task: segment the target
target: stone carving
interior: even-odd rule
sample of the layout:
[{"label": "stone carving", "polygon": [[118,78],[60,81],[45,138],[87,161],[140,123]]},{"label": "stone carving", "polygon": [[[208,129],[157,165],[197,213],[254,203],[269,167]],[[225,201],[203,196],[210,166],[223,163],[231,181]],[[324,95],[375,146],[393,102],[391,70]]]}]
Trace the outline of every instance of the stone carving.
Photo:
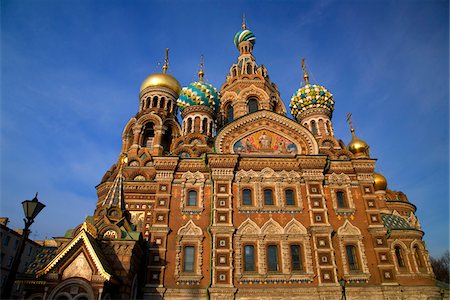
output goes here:
[{"label": "stone carving", "polygon": [[185,225],[178,230],[177,234],[184,237],[187,236],[202,236],[203,234],[202,230],[200,227],[196,226],[192,220],[189,220]]},{"label": "stone carving", "polygon": [[361,231],[355,226],[350,223],[348,219],[347,219],[342,226],[338,228],[337,233],[340,236],[359,236],[361,235]]}]

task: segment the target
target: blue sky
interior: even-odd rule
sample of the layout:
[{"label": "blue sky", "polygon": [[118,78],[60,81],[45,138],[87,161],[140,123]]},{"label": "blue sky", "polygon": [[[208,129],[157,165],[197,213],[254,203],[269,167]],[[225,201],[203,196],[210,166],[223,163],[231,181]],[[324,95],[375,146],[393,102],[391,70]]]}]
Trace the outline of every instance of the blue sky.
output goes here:
[{"label": "blue sky", "polygon": [[166,47],[170,48],[170,71],[184,86],[196,79],[200,55],[204,54],[206,79],[218,88],[223,84],[229,68],[236,60],[238,52],[233,43],[234,34],[240,29],[242,14],[246,13],[248,26],[256,35],[254,54],[259,64],[265,64],[272,81],[277,84],[286,105],[299,86],[301,76],[300,65],[301,57],[305,57],[310,71],[310,81],[324,86],[334,94],[336,104],[333,119],[336,136],[349,143],[350,135],[345,119],[347,112],[352,112],[356,134],[370,145],[372,157],[377,158],[377,171],[385,175],[390,189],[403,191],[417,207],[427,244],[432,255],[441,255],[449,246],[449,1],[133,1],[3,0],[1,6],[1,215],[11,217],[11,227],[23,227],[21,202],[39,192],[39,197],[47,206],[33,225],[32,239],[59,236],[83,221],[84,217],[92,213],[97,199],[95,189],[103,175],[117,159],[121,146],[121,133],[126,122],[137,112],[139,87],[145,76],[158,71]]}]

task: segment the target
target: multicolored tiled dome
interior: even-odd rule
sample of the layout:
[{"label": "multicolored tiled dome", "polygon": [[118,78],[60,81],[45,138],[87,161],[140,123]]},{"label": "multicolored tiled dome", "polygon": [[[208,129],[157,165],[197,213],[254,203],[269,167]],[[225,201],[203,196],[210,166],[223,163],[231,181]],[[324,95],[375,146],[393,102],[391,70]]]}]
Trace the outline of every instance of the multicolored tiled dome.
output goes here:
[{"label": "multicolored tiled dome", "polygon": [[291,114],[298,119],[298,116],[303,112],[311,108],[321,108],[329,110],[331,114],[334,110],[334,100],[332,94],[323,87],[318,85],[307,84],[301,88],[292,96],[290,104]]},{"label": "multicolored tiled dome", "polygon": [[250,30],[246,29],[243,29],[236,33],[236,34],[234,38],[234,42],[237,48],[239,45],[242,41],[248,41],[253,45],[255,45],[256,41],[255,35]]},{"label": "multicolored tiled dome", "polygon": [[218,111],[220,96],[216,88],[215,88],[210,84],[201,81],[197,82],[193,82],[186,87],[182,88],[179,97],[176,104],[180,107],[180,111],[183,111],[186,107],[196,105],[204,105],[210,108],[214,111]]}]

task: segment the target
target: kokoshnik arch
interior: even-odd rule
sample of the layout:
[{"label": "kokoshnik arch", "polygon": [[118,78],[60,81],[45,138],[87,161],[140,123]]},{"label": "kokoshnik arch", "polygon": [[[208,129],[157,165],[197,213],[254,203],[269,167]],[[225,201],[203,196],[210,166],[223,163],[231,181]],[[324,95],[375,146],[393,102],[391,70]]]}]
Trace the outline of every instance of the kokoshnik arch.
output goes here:
[{"label": "kokoshnik arch", "polygon": [[[256,38],[243,22],[242,29],[235,35],[234,42],[239,52],[237,62],[232,65],[220,90],[205,82],[202,66],[198,81],[182,88],[177,79],[168,73],[168,54],[161,73],[152,74],[143,81],[139,95],[139,112],[127,122],[122,134],[122,149],[117,163],[108,170],[97,187],[98,201],[93,215],[63,237],[56,238],[58,249],[46,249],[29,268],[29,276],[20,281],[26,285],[28,299],[52,298],[57,299],[188,299],[199,298],[228,299],[280,298],[287,299],[339,299],[341,295],[339,280],[345,280],[347,297],[357,299],[397,299],[399,295],[408,299],[434,299],[439,297],[419,221],[415,215],[416,208],[403,193],[388,189],[386,179],[375,171],[376,159],[370,156],[368,144],[356,136],[349,116],[352,139],[348,146],[334,135],[332,118],[335,102],[331,93],[321,85],[311,84],[303,61],[304,82],[291,98],[290,109],[294,119],[289,119],[276,85],[270,80],[265,66],[257,64],[253,54]],[[181,123],[177,119],[178,110],[181,114]]]}]

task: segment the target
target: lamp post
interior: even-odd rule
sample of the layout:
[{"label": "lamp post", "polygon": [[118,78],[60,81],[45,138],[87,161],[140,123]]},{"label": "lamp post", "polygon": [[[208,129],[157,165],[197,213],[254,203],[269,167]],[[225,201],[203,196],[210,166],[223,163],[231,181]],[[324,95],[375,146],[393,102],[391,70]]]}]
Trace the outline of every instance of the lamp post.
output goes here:
[{"label": "lamp post", "polygon": [[25,216],[24,220],[25,226],[22,233],[22,236],[9,273],[2,292],[1,299],[10,299],[12,290],[20,263],[21,259],[30,231],[29,229],[33,222],[35,218],[45,206],[45,205],[39,202],[37,198],[37,192],[36,195],[32,200],[26,200],[21,203],[23,207]]},{"label": "lamp post", "polygon": [[346,292],[345,290],[346,280],[342,278],[338,281],[341,287],[341,291],[342,295],[341,300],[346,300]]}]

